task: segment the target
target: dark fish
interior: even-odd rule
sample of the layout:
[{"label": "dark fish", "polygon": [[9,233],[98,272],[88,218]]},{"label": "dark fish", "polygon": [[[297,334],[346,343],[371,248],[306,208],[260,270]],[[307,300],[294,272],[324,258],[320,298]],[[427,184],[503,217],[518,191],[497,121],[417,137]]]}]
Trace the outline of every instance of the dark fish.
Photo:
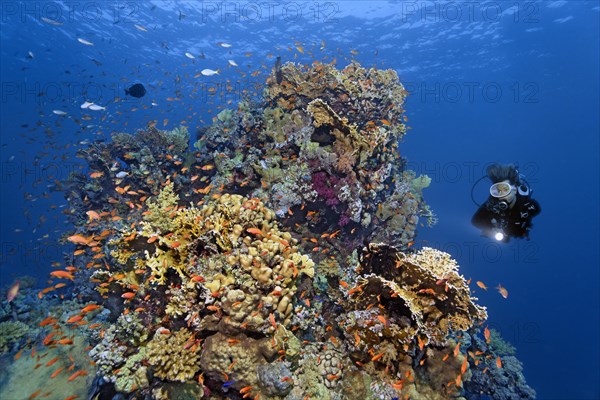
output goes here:
[{"label": "dark fish", "polygon": [[128,95],[138,98],[139,98],[143,97],[146,93],[146,89],[145,88],[142,84],[138,83],[133,85],[127,89],[125,89],[125,94]]},{"label": "dark fish", "polygon": [[278,56],[275,63],[275,75],[277,84],[281,84],[283,77],[283,75],[281,69],[281,58],[282,57]]}]

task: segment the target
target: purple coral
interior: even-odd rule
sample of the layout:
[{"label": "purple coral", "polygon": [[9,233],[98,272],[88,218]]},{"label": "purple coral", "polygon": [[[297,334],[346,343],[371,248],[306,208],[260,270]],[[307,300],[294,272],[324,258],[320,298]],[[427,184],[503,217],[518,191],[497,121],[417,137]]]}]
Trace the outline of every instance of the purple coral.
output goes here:
[{"label": "purple coral", "polygon": [[351,222],[351,217],[346,214],[342,214],[340,217],[339,221],[338,223],[340,227],[344,227],[345,226]]},{"label": "purple coral", "polygon": [[325,202],[328,206],[334,206],[340,203],[336,193],[335,186],[339,181],[339,178],[331,176],[324,172],[317,172],[312,175],[312,184],[313,188],[318,194]]}]

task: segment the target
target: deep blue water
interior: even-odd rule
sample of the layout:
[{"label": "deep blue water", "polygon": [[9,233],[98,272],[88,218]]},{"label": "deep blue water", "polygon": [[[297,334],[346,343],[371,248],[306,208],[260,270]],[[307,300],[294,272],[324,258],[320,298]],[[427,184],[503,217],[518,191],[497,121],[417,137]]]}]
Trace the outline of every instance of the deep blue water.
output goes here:
[{"label": "deep blue water", "polygon": [[[451,3],[401,2],[334,2],[284,3],[263,8],[260,17],[249,3],[225,3],[228,12],[218,11],[216,2],[20,2],[2,1],[1,16],[1,245],[0,285],[9,284],[16,275],[33,274],[44,280],[50,270],[50,262],[63,258],[55,239],[68,228],[61,213],[64,200],[53,188],[80,164],[73,154],[81,142],[106,137],[113,131],[132,132],[152,119],[171,130],[182,122],[194,128],[210,122],[219,100],[239,100],[239,93],[265,76],[251,77],[253,71],[269,72],[277,54],[285,61],[337,60],[340,67],[348,64],[351,49],[362,64],[396,69],[411,94],[405,105],[411,128],[400,148],[412,168],[434,179],[424,195],[440,221],[434,228],[421,230],[416,245],[433,245],[456,256],[463,275],[489,284],[489,292],[476,291],[481,303],[489,308],[489,326],[497,328],[516,347],[528,382],[542,399],[600,399],[599,302],[599,80],[599,3],[591,1]],[[472,184],[484,174],[485,166],[494,161],[517,163],[532,186],[543,211],[535,220],[530,240],[500,244],[481,237],[469,221],[476,208],[470,197]],[[145,83],[149,93],[142,99],[123,98],[123,89],[136,81]],[[93,120],[75,121],[85,114],[78,106],[87,99],[107,108],[93,113]],[[210,96],[212,86],[221,94],[227,78],[234,84],[233,94],[223,99]],[[202,68],[222,69],[218,78],[194,77]],[[481,183],[474,190],[476,201],[485,199],[487,187]],[[505,300],[492,288],[500,283],[510,291]],[[228,67],[228,58],[237,61],[239,68]],[[79,37],[95,44],[91,47],[76,41]],[[232,44],[231,49],[217,46],[220,41]],[[185,56],[186,51],[197,56],[193,61]],[[60,27],[42,20],[61,21]],[[68,113],[64,116],[55,115],[53,109]]]}]

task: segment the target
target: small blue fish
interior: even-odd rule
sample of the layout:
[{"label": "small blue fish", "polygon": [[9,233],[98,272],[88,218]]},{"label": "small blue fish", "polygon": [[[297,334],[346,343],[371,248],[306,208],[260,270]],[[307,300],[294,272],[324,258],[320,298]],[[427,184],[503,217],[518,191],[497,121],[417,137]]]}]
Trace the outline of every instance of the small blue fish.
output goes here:
[{"label": "small blue fish", "polygon": [[234,383],[235,385],[235,381],[231,380],[233,381],[228,381],[224,383],[223,382],[222,388],[227,388],[233,385]]}]

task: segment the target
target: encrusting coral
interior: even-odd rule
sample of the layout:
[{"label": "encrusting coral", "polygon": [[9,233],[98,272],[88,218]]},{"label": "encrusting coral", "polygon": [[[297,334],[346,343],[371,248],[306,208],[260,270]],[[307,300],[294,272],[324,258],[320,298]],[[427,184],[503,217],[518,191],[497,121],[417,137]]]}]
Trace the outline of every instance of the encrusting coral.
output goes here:
[{"label": "encrusting coral", "polygon": [[254,339],[243,334],[239,334],[235,336],[228,336],[221,333],[217,333],[208,337],[204,343],[200,364],[206,376],[218,381],[223,379],[222,371],[227,371],[227,375],[231,377],[230,387],[237,390],[247,386],[258,386],[258,368],[274,358],[277,353],[278,347],[273,347],[269,338]]},{"label": "encrusting coral", "polygon": [[127,358],[126,363],[120,368],[116,374],[115,385],[115,389],[120,392],[131,393],[139,389],[144,389],[149,386],[148,369],[143,363],[146,358],[146,348],[141,348],[138,353]]}]

